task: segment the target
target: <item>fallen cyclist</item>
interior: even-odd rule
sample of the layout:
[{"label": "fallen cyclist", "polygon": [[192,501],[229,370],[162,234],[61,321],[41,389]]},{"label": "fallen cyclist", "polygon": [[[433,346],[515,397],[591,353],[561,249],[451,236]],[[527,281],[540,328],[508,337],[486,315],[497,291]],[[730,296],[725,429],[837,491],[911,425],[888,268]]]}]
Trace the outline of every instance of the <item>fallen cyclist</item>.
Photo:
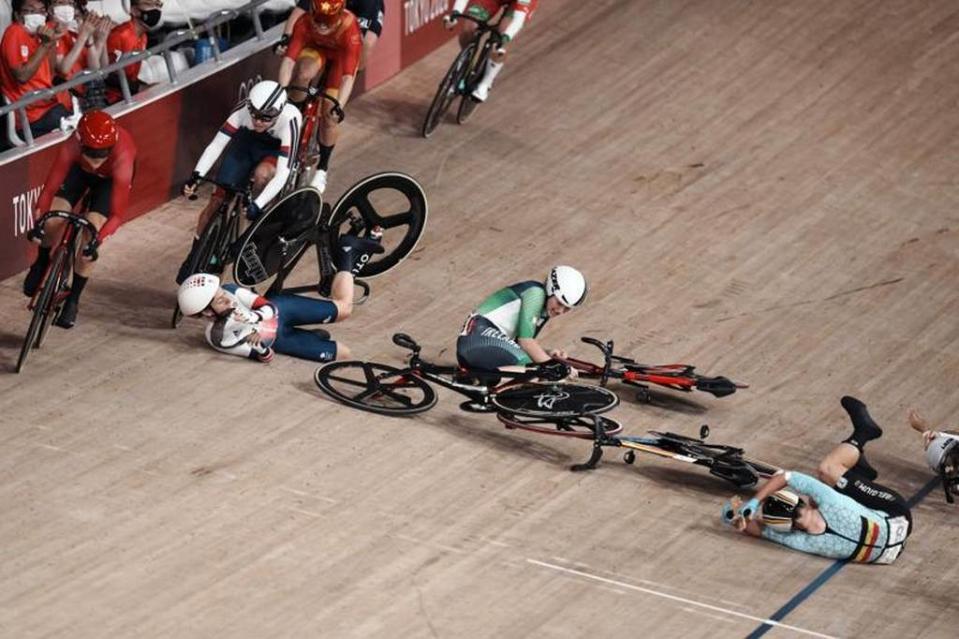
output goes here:
[{"label": "fallen cyclist", "polygon": [[232,284],[221,285],[219,278],[211,274],[199,273],[187,277],[178,289],[178,303],[183,315],[207,319],[206,337],[209,344],[218,351],[264,362],[271,361],[275,352],[320,362],[351,358],[350,350],[344,345],[332,340],[326,331],[304,329],[299,327],[344,321],[352,314],[354,299],[354,280],[368,262],[371,255],[383,252],[380,234],[375,232],[368,239],[346,234],[341,236],[334,257],[337,272],[334,277],[330,299],[317,299],[299,295],[278,293],[260,296],[255,291]]},{"label": "fallen cyclist", "polygon": [[865,458],[864,447],[869,441],[880,438],[882,431],[870,416],[865,405],[855,398],[844,396],[841,401],[853,424],[854,433],[830,452],[818,467],[818,479],[792,470],[774,475],[744,504],[737,496],[724,505],[722,515],[724,522],[749,535],[764,538],[797,550],[830,558],[862,563],[891,564],[902,551],[912,528],[912,519],[909,507],[904,498],[896,492],[876,482],[878,474]]},{"label": "fallen cyclist", "polygon": [[536,338],[549,319],[563,315],[583,303],[587,295],[587,283],[582,273],[572,267],[560,265],[552,268],[545,281],[524,281],[500,289],[484,300],[468,318],[457,341],[457,359],[460,366],[469,370],[523,372],[529,364],[546,364],[555,369],[551,377],[566,377],[572,372],[566,364],[557,360],[566,359],[568,354],[560,350],[545,351]]},{"label": "fallen cyclist", "polygon": [[954,432],[933,430],[927,420],[920,415],[916,410],[912,409],[909,413],[908,420],[911,427],[921,433],[926,456],[927,464],[942,480],[947,500],[953,504],[953,496],[959,493],[959,434]]}]

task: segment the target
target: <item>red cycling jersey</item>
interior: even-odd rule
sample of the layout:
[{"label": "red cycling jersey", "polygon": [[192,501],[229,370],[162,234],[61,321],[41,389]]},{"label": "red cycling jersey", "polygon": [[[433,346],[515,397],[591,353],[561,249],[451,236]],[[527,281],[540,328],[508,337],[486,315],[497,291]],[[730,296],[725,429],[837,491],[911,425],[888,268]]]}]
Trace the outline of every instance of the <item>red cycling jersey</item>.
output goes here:
[{"label": "red cycling jersey", "polygon": [[[53,84],[53,68],[49,59],[43,59],[33,76],[23,84],[17,81],[11,69],[24,65],[40,45],[39,38],[31,34],[18,22],[9,25],[3,34],[0,44],[0,84],[3,94],[11,103],[18,100],[31,91],[51,88]],[[59,102],[66,107],[70,107],[70,99],[63,93],[59,93],[56,97],[36,102],[26,107],[27,118],[32,123],[40,119],[45,113]],[[22,123],[18,122],[17,126],[22,129]]]},{"label": "red cycling jersey", "polygon": [[[147,49],[147,33],[137,34],[135,21],[131,20],[112,29],[107,38],[106,48],[110,64],[117,62],[122,55],[134,51]],[[141,63],[137,62],[124,68],[124,72],[129,82],[135,87],[137,81]],[[122,99],[122,93],[118,88],[107,85],[107,102],[114,103]],[[136,88],[131,88],[132,92],[136,92]]]},{"label": "red cycling jersey", "polygon": [[294,25],[286,57],[294,61],[301,57],[317,57],[331,65],[326,78],[326,88],[340,89],[343,76],[355,76],[359,64],[362,47],[362,39],[356,18],[350,11],[344,10],[343,19],[336,31],[328,34],[320,34],[309,13],[301,16]]},{"label": "red cycling jersey", "polygon": [[81,153],[79,140],[73,135],[61,145],[57,156],[48,174],[37,204],[39,216],[49,211],[52,201],[71,168],[75,165],[79,165],[80,169],[95,176],[112,179],[111,200],[109,218],[100,231],[99,237],[101,241],[115,232],[122,222],[125,215],[133,177],[136,148],[131,135],[118,124],[119,138],[110,155],[101,165],[95,168],[89,165]]}]

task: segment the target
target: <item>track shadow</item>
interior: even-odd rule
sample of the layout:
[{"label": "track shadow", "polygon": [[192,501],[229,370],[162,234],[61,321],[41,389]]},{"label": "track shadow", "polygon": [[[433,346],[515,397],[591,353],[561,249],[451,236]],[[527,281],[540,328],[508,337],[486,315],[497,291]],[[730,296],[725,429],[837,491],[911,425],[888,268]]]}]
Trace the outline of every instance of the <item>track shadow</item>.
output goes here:
[{"label": "track shadow", "polygon": [[[622,462],[622,457],[616,454],[610,455],[608,450],[600,464],[595,470],[587,472],[600,472],[635,473],[653,482],[670,486],[674,490],[682,492],[688,490],[713,496],[722,500],[733,494],[751,494],[753,489],[740,489],[731,483],[714,476],[704,467],[678,462],[671,466],[659,465],[648,465],[643,463],[644,455],[637,452],[635,463],[631,465]],[[645,459],[652,459],[647,453]]]},{"label": "track shadow", "polygon": [[[351,111],[358,116],[362,115],[365,122],[374,119],[387,125],[391,134],[398,137],[417,138],[421,137],[421,128],[429,103],[421,99],[415,100],[400,99],[393,97],[377,96],[377,100],[363,101],[351,106]],[[448,112],[444,117],[443,123],[448,123],[446,119],[452,116]]]},{"label": "track shadow", "polygon": [[637,392],[627,385],[616,385],[615,390],[623,402],[639,406],[650,406],[684,414],[703,414],[708,411],[708,407],[696,401],[671,393],[650,388],[648,392],[649,401],[641,401],[637,396]]},{"label": "track shadow", "polygon": [[486,415],[475,415],[480,418],[487,417],[493,421],[489,423],[481,423],[476,419],[468,417],[448,417],[442,420],[423,420],[435,427],[442,428],[460,438],[479,443],[500,451],[521,454],[556,465],[567,467],[574,461],[570,456],[543,443],[514,434],[501,426],[493,413]]},{"label": "track shadow", "polygon": [[113,280],[96,280],[94,284],[94,294],[81,309],[86,316],[100,320],[110,320],[133,328],[159,328],[168,327],[176,299],[174,286],[171,279],[170,286],[144,287],[131,282],[124,282]]}]

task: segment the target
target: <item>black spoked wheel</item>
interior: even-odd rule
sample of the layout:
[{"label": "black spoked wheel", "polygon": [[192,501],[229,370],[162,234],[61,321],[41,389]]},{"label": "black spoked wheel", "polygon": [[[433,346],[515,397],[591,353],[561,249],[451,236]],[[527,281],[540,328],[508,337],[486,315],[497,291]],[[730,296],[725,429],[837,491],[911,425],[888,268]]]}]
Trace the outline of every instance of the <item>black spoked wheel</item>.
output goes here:
[{"label": "black spoked wheel", "polygon": [[509,386],[492,394],[490,400],[497,409],[513,415],[536,417],[575,417],[603,413],[615,407],[619,402],[617,395],[602,387],[566,382],[557,383],[528,383]]},{"label": "black spoked wheel", "polygon": [[572,417],[531,417],[515,415],[507,413],[498,413],[497,416],[506,427],[511,429],[516,428],[544,434],[573,437],[587,439],[594,439],[597,426],[601,428],[603,433],[607,436],[612,436],[622,431],[623,427],[619,422],[608,417],[595,415],[583,415]]},{"label": "black spoked wheel", "polygon": [[465,80],[465,85],[457,112],[456,120],[458,124],[465,124],[471,116],[480,103],[472,97],[472,92],[480,81],[485,73],[489,56],[489,47],[485,46],[478,58],[471,66]]},{"label": "black spoked wheel", "polygon": [[314,236],[313,231],[317,224],[322,206],[322,196],[314,188],[303,188],[295,191],[278,202],[260,217],[246,232],[238,254],[234,262],[233,277],[240,286],[251,287],[263,282],[294,264],[311,244]]},{"label": "black spoked wheel", "polygon": [[61,308],[69,293],[69,283],[72,270],[72,266],[70,260],[64,260],[63,267],[50,275],[56,275],[56,279],[53,287],[54,293],[51,301],[47,304],[47,308],[41,321],[34,348],[39,349],[43,344],[51,322],[59,313]]},{"label": "black spoked wheel", "polygon": [[16,372],[20,373],[23,369],[27,358],[31,349],[38,346],[38,337],[43,327],[51,318],[53,302],[58,288],[67,255],[65,251],[58,250],[49,269],[48,274],[36,299],[30,324],[22,346],[16,367]]},{"label": "black spoked wheel", "polygon": [[373,256],[363,269],[361,276],[365,279],[370,279],[391,270],[406,258],[415,248],[425,228],[428,216],[428,204],[424,190],[412,176],[397,172],[385,172],[372,175],[355,184],[343,194],[333,207],[328,221],[324,220],[328,229],[330,245],[335,247],[340,233],[351,232],[367,235],[374,226],[382,227],[384,253]]},{"label": "black spoked wheel", "polygon": [[[196,246],[187,257],[188,263],[188,270],[190,275],[200,272],[218,273],[222,271],[223,256],[215,255],[218,236],[223,222],[221,214],[217,213],[208,223],[200,237]],[[183,316],[177,303],[175,303],[171,321],[171,328],[176,329],[182,320]]]},{"label": "black spoked wheel", "polygon": [[427,382],[411,373],[409,369],[401,369],[381,364],[357,361],[332,362],[315,370],[314,381],[322,391],[337,401],[357,409],[384,415],[396,416],[411,415],[429,410],[436,404],[436,393]]},{"label": "black spoked wheel", "polygon": [[440,83],[424,120],[421,131],[424,138],[428,139],[448,110],[456,97],[464,87],[456,86],[464,81],[465,73],[476,49],[475,43],[471,43],[457,55]]}]

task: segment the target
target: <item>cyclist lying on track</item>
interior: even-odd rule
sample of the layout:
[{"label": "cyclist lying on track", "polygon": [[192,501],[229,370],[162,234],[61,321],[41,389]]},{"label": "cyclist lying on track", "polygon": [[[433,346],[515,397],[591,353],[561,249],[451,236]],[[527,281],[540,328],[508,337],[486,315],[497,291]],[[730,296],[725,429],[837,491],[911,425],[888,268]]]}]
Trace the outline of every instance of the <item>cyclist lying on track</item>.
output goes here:
[{"label": "cyclist lying on track", "polygon": [[908,420],[911,427],[922,433],[923,443],[925,449],[927,465],[942,478],[946,491],[947,499],[952,503],[952,495],[959,494],[959,434],[953,432],[932,430],[927,420],[922,417],[914,408],[909,414]]},{"label": "cyclist lying on track", "polygon": [[[356,15],[363,41],[362,52],[359,65],[359,71],[365,68],[382,33],[385,11],[384,0],[347,0],[346,5],[347,10]],[[278,55],[284,55],[288,47],[294,26],[299,18],[312,10],[312,0],[299,0],[291,12],[284,25],[284,33],[273,49]]]},{"label": "cyclist lying on track", "polygon": [[853,434],[833,449],[821,463],[818,470],[819,479],[794,471],[775,474],[744,504],[736,496],[723,507],[723,520],[746,534],[767,539],[797,550],[830,558],[863,563],[891,564],[902,551],[912,528],[912,518],[907,502],[896,492],[876,482],[879,473],[864,459],[864,445],[882,435],[882,431],[869,415],[865,405],[857,399],[847,396],[840,401],[853,422]]},{"label": "cyclist lying on track", "polygon": [[536,338],[549,319],[562,315],[583,303],[587,295],[587,283],[582,274],[572,267],[560,265],[552,268],[545,283],[537,281],[525,281],[502,288],[490,296],[469,316],[457,341],[457,357],[459,364],[465,368],[489,371],[502,370],[522,371],[528,364],[566,358],[566,353],[559,350],[548,352],[540,345]]},{"label": "cyclist lying on track", "polygon": [[[506,46],[519,32],[527,20],[531,19],[539,0],[455,0],[450,13],[461,14],[465,13],[480,20],[488,21],[502,9],[507,12],[505,19],[498,29],[502,37],[502,45],[494,50],[489,58],[484,75],[472,93],[472,97],[480,102],[485,101],[495,79],[504,65],[507,52]],[[460,43],[463,48],[469,43],[476,28],[474,23],[467,21],[460,35]],[[444,18],[444,24],[447,29],[452,29],[458,21],[449,15]]]},{"label": "cyclist lying on track", "polygon": [[354,235],[342,235],[335,257],[337,272],[334,278],[330,301],[283,293],[261,296],[251,290],[232,284],[221,286],[219,278],[213,275],[201,273],[191,275],[179,286],[178,303],[183,315],[207,318],[206,336],[208,343],[218,351],[264,362],[272,361],[274,351],[305,359],[323,362],[350,358],[349,348],[330,339],[328,333],[301,329],[302,326],[345,321],[352,313],[354,297],[354,279],[361,271],[372,254],[384,252],[379,238],[361,238]]},{"label": "cyclist lying on track", "polygon": [[[61,144],[57,157],[48,174],[36,208],[37,213],[41,215],[51,210],[71,211],[80,201],[84,194],[89,193],[87,210],[85,216],[99,231],[97,238],[84,238],[86,246],[82,253],[82,259],[77,262],[70,289],[70,293],[56,322],[59,327],[70,328],[75,325],[80,297],[94,267],[93,263],[99,244],[116,231],[124,219],[133,177],[136,149],[131,135],[116,123],[110,115],[102,111],[88,111],[79,121],[76,133]],[[23,285],[23,294],[33,297],[49,263],[51,247],[57,238],[64,222],[62,219],[52,219],[46,225],[37,258],[31,266]]]},{"label": "cyclist lying on track", "polygon": [[[350,96],[359,64],[362,48],[362,41],[357,18],[349,11],[344,9],[344,0],[312,0],[312,14],[304,14],[296,22],[278,74],[279,84],[306,87],[325,70],[325,92],[339,100],[341,108],[345,108]],[[325,190],[330,157],[338,137],[338,121],[331,102],[325,101],[322,110],[322,121],[319,133],[319,163],[311,185],[321,193]],[[302,90],[290,90],[290,101],[301,106],[306,97]]]},{"label": "cyclist lying on track", "polygon": [[[291,158],[297,148],[303,118],[298,109],[287,103],[287,92],[275,81],[261,81],[251,88],[246,100],[238,104],[202,154],[189,181],[183,187],[184,195],[191,196],[195,194],[200,176],[204,178],[219,158],[226,152],[217,175],[217,181],[240,190],[250,181],[252,174],[253,192],[259,194],[250,202],[247,212],[248,220],[255,220],[283,188],[290,173]],[[199,216],[193,240],[195,247],[211,215],[218,209],[226,195],[221,188],[216,188],[207,204]],[[180,284],[188,275],[189,255],[179,269],[176,281]]]}]

